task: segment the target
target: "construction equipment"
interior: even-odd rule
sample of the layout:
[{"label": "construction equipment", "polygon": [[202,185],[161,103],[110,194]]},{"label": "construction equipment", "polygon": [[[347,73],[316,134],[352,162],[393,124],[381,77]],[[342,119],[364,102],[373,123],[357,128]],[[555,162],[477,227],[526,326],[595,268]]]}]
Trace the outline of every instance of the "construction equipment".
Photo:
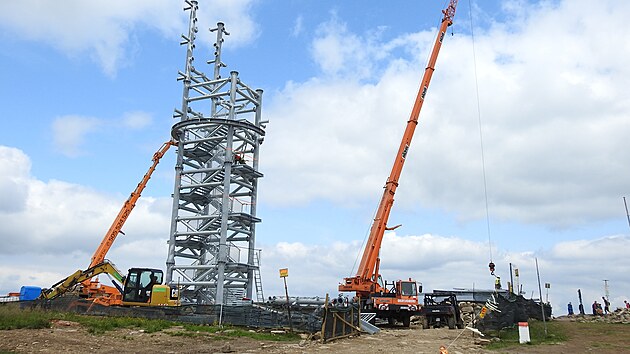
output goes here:
[{"label": "construction equipment", "polygon": [[399,226],[388,228],[387,223],[394,200],[394,195],[397,188],[399,179],[411,142],[434,69],[438,54],[447,30],[452,23],[458,0],[451,0],[448,6],[443,12],[443,17],[435,43],[427,66],[408,122],[389,177],[385,185],[383,194],[375,216],[356,276],[347,278],[339,286],[339,292],[354,291],[361,300],[362,311],[375,312],[377,318],[387,319],[391,324],[395,320],[401,321],[405,327],[409,326],[411,316],[417,314],[419,307],[417,296],[418,292],[417,283],[410,278],[406,281],[399,280],[390,284],[383,281],[379,271],[380,261],[379,254],[385,230],[393,230]]},{"label": "construction equipment", "polygon": [[[179,304],[179,295],[177,291],[166,285],[162,285],[163,273],[160,269],[138,268],[131,268],[125,278],[111,261],[105,260],[105,258],[121,230],[161,159],[172,145],[177,145],[172,141],[168,141],[161,146],[152,158],[153,163],[140,182],[123,205],[100,244],[92,256],[90,264],[86,270],[78,270],[71,275],[61,280],[48,289],[43,289],[40,298],[49,300],[59,296],[79,285],[80,291],[80,296],[86,298],[102,305],[134,305],[149,306],[153,305],[170,306]],[[97,275],[104,274],[112,278],[113,287],[100,284]]]},{"label": "construction equipment", "polygon": [[456,329],[454,328],[464,329],[464,324],[456,295],[453,293],[434,293],[430,294],[425,294],[424,303],[421,309],[422,325],[423,329],[434,328],[439,328],[446,325],[450,329]]}]

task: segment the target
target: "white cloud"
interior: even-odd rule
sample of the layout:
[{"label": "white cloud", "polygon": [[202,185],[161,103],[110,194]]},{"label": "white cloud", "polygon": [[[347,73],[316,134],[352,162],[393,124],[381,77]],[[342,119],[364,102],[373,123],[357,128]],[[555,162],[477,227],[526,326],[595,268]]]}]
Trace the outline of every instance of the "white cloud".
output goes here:
[{"label": "white cloud", "polygon": [[303,32],[304,28],[303,22],[304,20],[302,14],[295,19],[295,20],[293,28],[291,32],[291,36],[296,37],[297,37]]},{"label": "white cloud", "polygon": [[216,40],[216,32],[211,33],[207,29],[216,28],[217,22],[223,22],[230,38],[224,42],[224,48],[232,48],[239,47],[252,42],[259,36],[259,27],[251,16],[254,0],[238,0],[230,1],[212,0],[210,1],[199,2],[198,18],[199,38],[198,43],[207,46],[211,46]]},{"label": "white cloud", "polygon": [[[82,186],[60,181],[43,182],[30,175],[30,162],[27,156],[19,150],[0,146],[0,167],[10,166],[6,171],[13,171],[0,177],[0,186],[4,186],[7,180],[13,181],[23,193],[2,193],[3,206],[0,210],[0,239],[4,245],[0,248],[0,258],[3,269],[12,268],[7,265],[23,263],[28,265],[24,273],[39,267],[40,272],[49,271],[57,275],[83,268],[89,264],[90,258],[118,213],[127,195],[110,196]],[[169,216],[171,202],[169,198],[159,199],[145,197],[139,200],[123,229],[127,235],[120,235],[110,253],[114,257],[120,254],[123,261],[117,263],[129,266],[128,262],[150,259],[159,253],[163,263],[166,256],[165,252],[155,252],[160,246],[164,247],[170,222]],[[127,256],[141,244],[142,251],[135,250],[135,256]],[[151,265],[155,266],[156,261],[152,260]],[[49,259],[58,259],[57,263]]]},{"label": "white cloud", "polygon": [[380,37],[385,28],[380,27],[363,35],[354,34],[347,28],[347,24],[338,18],[337,14],[333,12],[329,21],[319,25],[316,31],[316,35],[311,45],[311,52],[313,59],[317,64],[325,77],[349,78],[353,80],[370,79],[380,73],[376,64],[388,56],[390,50],[394,49],[394,46],[380,44]]},{"label": "white cloud", "polygon": [[68,115],[66,116],[58,117],[54,120],[52,125],[53,143],[56,149],[61,152],[61,153],[70,157],[76,157],[85,153],[82,148],[87,134],[91,133],[97,129],[102,123],[99,119],[92,117],[87,117],[75,115]]},{"label": "white cloud", "polygon": [[22,212],[26,206],[28,185],[24,179],[30,174],[31,163],[29,157],[20,150],[0,145],[0,171],[3,171],[0,175],[0,197],[0,213],[6,213],[8,214]]},{"label": "white cloud", "polygon": [[[569,1],[553,5],[530,6],[523,3],[511,3],[510,24],[495,22],[490,29],[476,31],[475,42],[486,174],[491,218],[562,228],[618,218],[621,196],[630,189],[626,176],[630,174],[630,150],[628,116],[630,105],[624,84],[630,80],[630,70],[625,63],[630,56],[630,42],[611,37],[601,23],[623,23],[626,4],[613,6]],[[377,196],[387,177],[415,96],[435,34],[433,30],[404,35],[386,42],[376,28],[373,34],[359,35],[351,32],[334,14],[333,19],[321,26],[313,42],[312,53],[322,72],[320,76],[301,83],[292,82],[266,102],[265,115],[271,121],[263,151],[265,182],[264,199],[284,206],[323,199],[346,205],[365,202],[367,196]],[[397,207],[440,209],[455,214],[462,221],[485,218],[484,188],[471,38],[463,32],[445,39],[397,193]],[[455,21],[465,21],[461,15]]]},{"label": "white cloud", "polygon": [[[554,315],[566,314],[566,304],[571,300],[577,310],[577,289],[581,289],[586,309],[593,300],[603,297],[603,279],[608,279],[614,307],[622,305],[630,292],[630,287],[626,284],[624,275],[630,270],[630,262],[620,250],[627,249],[628,237],[613,236],[591,241],[579,240],[561,243],[548,251],[542,250],[537,252],[511,253],[500,250],[495,254],[496,274],[501,277],[504,288],[510,280],[510,263],[520,271],[519,281],[527,298],[539,298],[536,264],[537,258],[542,284],[550,283],[549,300],[554,307]],[[455,288],[491,289],[494,285],[494,277],[490,275],[487,265],[489,261],[487,244],[470,241],[456,237],[445,237],[436,235],[404,236],[388,233],[383,242],[381,257],[381,272],[387,281],[410,278],[423,283],[425,292],[437,289],[447,290]],[[314,245],[295,242],[264,246],[261,259],[264,290],[266,296],[284,294],[283,284],[277,273],[280,268],[289,267],[289,295],[302,296],[323,296],[327,293],[336,296],[338,283],[344,278],[355,274],[352,268],[355,258],[362,250],[358,243],[345,243],[339,242],[328,245]],[[547,291],[543,289],[543,299],[547,298]],[[573,257],[567,257],[567,253],[572,253]],[[583,248],[587,243],[591,247]],[[596,257],[590,251],[595,251]]]},{"label": "white cloud", "polygon": [[149,113],[138,111],[133,112],[129,112],[124,114],[122,120],[123,125],[128,128],[136,130],[144,128],[150,125],[153,121],[152,117]]},{"label": "white cloud", "polygon": [[[182,28],[187,28],[187,13],[183,12],[184,1],[174,0],[140,0],[131,2],[122,0],[92,1],[68,0],[61,7],[58,3],[42,0],[27,0],[18,2],[5,1],[0,3],[0,26],[10,31],[17,37],[46,43],[70,57],[87,54],[99,64],[107,75],[114,76],[119,68],[132,62],[132,39],[136,31],[146,28],[159,31],[164,35],[175,37]],[[255,25],[249,14],[250,0],[228,1],[205,1],[200,3],[199,23],[204,26],[200,28],[204,38],[208,39],[207,28],[216,24],[216,16],[222,16],[235,29],[231,41],[231,45],[247,42],[255,35]]]},{"label": "white cloud", "polygon": [[113,132],[119,133],[122,127],[125,130],[138,130],[143,129],[153,124],[153,119],[151,114],[141,111],[123,112],[122,117],[110,120],[102,118],[90,117],[75,115],[68,115],[55,118],[52,124],[52,130],[53,144],[56,150],[69,157],[75,157],[86,155],[89,150],[85,147],[87,138],[91,135],[105,134]]}]

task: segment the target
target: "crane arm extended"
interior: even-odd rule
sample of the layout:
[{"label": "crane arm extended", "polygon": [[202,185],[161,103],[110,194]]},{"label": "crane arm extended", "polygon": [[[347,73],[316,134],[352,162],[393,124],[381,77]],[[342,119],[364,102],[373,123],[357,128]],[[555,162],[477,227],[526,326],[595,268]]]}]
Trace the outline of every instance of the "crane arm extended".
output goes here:
[{"label": "crane arm extended", "polygon": [[91,268],[104,262],[106,254],[107,254],[128,218],[136,203],[147,184],[158,164],[160,160],[166,153],[170,147],[176,144],[172,141],[168,141],[162,145],[158,151],[154,154],[152,159],[153,163],[133,192],[125,202],[100,244],[91,258],[91,262],[88,268]]},{"label": "crane arm extended", "polygon": [[345,283],[339,286],[340,291],[374,292],[381,290],[378,280],[378,259],[382,241],[391,209],[394,201],[394,197],[402,170],[418,121],[421,109],[432,77],[439,52],[448,27],[452,25],[458,0],[451,0],[447,8],[442,11],[444,15],[440,26],[438,35],[436,39],[409,119],[389,177],[385,185],[383,194],[379,204],[375,218],[370,230],[369,236],[356,276],[345,279]]}]

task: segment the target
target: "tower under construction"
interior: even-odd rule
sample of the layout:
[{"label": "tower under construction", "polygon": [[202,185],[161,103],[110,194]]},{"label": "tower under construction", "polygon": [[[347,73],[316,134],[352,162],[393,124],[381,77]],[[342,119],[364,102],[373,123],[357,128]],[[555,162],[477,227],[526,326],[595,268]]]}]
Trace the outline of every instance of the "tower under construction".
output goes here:
[{"label": "tower under construction", "polygon": [[209,31],[216,33],[214,57],[206,63],[213,68],[213,74],[208,76],[194,66],[195,39],[197,32],[197,1],[187,0],[184,10],[190,12],[188,35],[182,35],[181,45],[187,47],[185,69],[178,73],[178,80],[183,82],[183,95],[181,108],[175,109],[174,118],[179,120],[173,125],[171,135],[178,143],[170,234],[166,278],[167,283],[181,287],[181,301],[202,304],[230,304],[243,298],[254,299],[254,290],[259,301],[263,298],[259,269],[260,250],[255,248],[255,225],[262,220],[256,217],[257,193],[257,180],[263,176],[258,170],[259,145],[263,142],[265,123],[261,119],[262,89],[252,89],[241,81],[236,70],[223,78],[220,71],[226,66],[221,59],[222,45],[228,33],[222,22]]}]

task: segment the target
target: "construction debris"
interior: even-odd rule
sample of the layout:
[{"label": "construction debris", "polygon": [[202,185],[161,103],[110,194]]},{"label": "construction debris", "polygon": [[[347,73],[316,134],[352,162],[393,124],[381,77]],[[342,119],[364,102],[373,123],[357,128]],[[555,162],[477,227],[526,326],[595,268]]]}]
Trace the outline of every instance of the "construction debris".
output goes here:
[{"label": "construction debris", "polygon": [[630,324],[630,309],[625,309],[619,308],[611,313],[607,315],[577,315],[567,316],[571,321],[580,322],[590,322],[613,323]]}]

